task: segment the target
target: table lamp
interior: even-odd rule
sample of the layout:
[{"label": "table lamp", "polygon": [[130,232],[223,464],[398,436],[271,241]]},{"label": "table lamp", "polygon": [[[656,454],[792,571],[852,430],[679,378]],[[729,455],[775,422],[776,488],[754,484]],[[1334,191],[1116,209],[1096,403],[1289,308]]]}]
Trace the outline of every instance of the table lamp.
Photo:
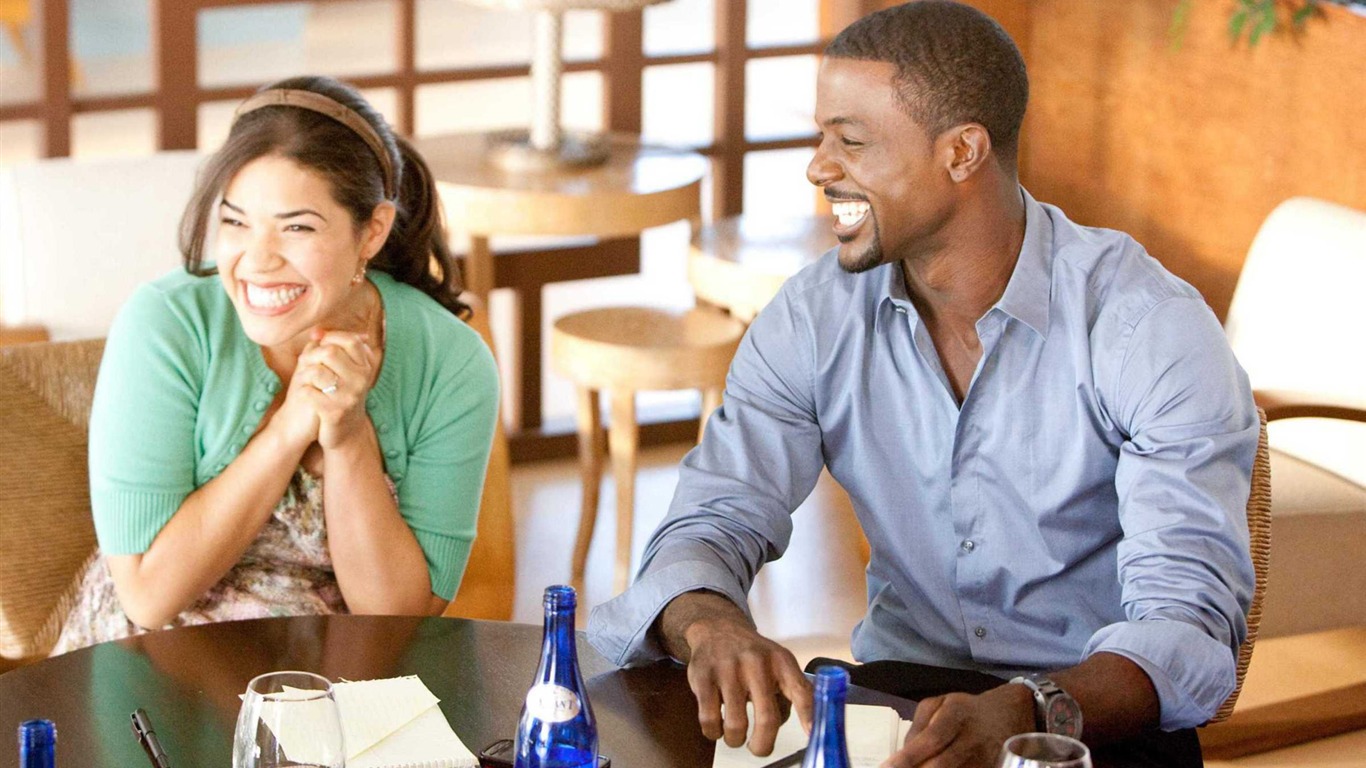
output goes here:
[{"label": "table lamp", "polygon": [[620,11],[637,10],[666,0],[464,0],[475,5],[490,8],[534,11],[531,74],[533,93],[533,114],[530,130],[516,129],[496,132],[490,135],[490,159],[505,170],[522,171],[543,171],[600,164],[608,158],[608,144],[606,136],[564,131],[560,126],[560,84],[563,67],[562,52],[563,14],[569,10],[591,10]]}]

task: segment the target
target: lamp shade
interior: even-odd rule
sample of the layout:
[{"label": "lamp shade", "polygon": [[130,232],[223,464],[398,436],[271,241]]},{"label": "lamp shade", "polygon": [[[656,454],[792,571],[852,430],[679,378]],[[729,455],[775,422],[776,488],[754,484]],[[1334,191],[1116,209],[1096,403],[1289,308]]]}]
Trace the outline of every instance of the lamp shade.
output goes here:
[{"label": "lamp shade", "polygon": [[466,0],[475,5],[490,8],[531,12],[533,16],[533,45],[530,71],[533,94],[533,118],[529,131],[504,132],[495,142],[496,147],[491,156],[493,162],[508,169],[526,170],[553,169],[566,166],[598,164],[606,160],[607,145],[599,136],[567,136],[560,126],[560,83],[563,66],[561,50],[563,17],[570,10],[632,11],[666,0]]}]

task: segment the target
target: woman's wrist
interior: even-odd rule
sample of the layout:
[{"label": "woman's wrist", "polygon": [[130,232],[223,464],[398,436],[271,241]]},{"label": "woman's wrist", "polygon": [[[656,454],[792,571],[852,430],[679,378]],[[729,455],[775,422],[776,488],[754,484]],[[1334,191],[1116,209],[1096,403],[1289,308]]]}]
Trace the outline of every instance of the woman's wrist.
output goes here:
[{"label": "woman's wrist", "polygon": [[377,435],[368,416],[360,419],[360,423],[345,433],[325,442],[320,439],[325,459],[330,463],[337,461],[349,463],[380,455]]},{"label": "woman's wrist", "polygon": [[262,429],[254,440],[263,440],[270,454],[279,457],[282,462],[286,462],[291,466],[297,466],[315,437],[296,431],[291,431],[290,426],[285,420],[279,417],[278,410]]}]

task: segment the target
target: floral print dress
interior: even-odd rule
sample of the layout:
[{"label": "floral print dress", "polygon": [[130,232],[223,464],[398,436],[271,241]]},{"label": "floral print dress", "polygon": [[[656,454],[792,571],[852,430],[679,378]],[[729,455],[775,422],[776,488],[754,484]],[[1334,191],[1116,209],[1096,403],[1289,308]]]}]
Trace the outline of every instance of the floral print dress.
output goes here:
[{"label": "floral print dress", "polygon": [[[168,624],[166,628],[236,620],[284,616],[344,613],[348,612],[330,560],[323,508],[323,483],[300,466],[263,529],[238,562],[216,585]],[[118,601],[107,560],[97,550],[83,567],[73,604],[52,654],[55,655],[105,641],[132,636],[146,631],[129,620]]]}]

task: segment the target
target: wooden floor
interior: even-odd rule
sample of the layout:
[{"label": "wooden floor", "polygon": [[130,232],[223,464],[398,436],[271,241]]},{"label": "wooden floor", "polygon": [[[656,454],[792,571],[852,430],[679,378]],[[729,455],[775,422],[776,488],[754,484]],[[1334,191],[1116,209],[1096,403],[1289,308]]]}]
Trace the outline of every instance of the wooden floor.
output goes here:
[{"label": "wooden floor", "polygon": [[[849,632],[862,616],[865,605],[863,538],[843,490],[827,474],[795,515],[795,531],[785,557],[764,567],[751,592],[751,607],[760,630],[772,637],[786,639],[801,638],[797,645],[809,645],[814,637],[826,636],[847,647]],[[536,624],[541,618],[540,597],[545,586],[569,580],[570,556],[579,518],[579,482],[576,464],[571,460],[516,465],[512,474],[514,513],[517,521],[518,579],[513,619]],[[652,530],[665,515],[677,481],[677,465],[689,447],[680,445],[643,450],[637,479],[633,561],[636,565]],[[610,477],[606,477],[601,492],[602,503],[588,562],[581,606],[593,606],[610,599],[615,540],[614,493]],[[816,650],[824,651],[829,642],[822,640]]]}]

